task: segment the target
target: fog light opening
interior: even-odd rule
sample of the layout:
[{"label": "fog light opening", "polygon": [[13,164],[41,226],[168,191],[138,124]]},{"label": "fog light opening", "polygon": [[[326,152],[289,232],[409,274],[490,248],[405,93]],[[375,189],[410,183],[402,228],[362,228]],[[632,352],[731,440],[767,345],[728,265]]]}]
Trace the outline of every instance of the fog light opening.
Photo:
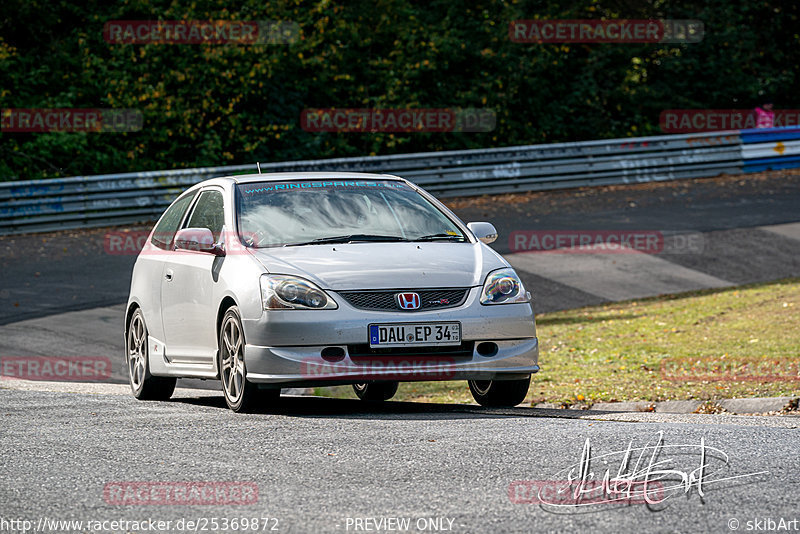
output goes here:
[{"label": "fog light opening", "polygon": [[497,344],[493,342],[482,342],[477,345],[476,349],[479,355],[486,357],[491,357],[497,354],[499,349]]},{"label": "fog light opening", "polygon": [[346,354],[344,349],[340,347],[327,347],[321,350],[321,355],[322,359],[328,362],[338,362],[344,359]]}]

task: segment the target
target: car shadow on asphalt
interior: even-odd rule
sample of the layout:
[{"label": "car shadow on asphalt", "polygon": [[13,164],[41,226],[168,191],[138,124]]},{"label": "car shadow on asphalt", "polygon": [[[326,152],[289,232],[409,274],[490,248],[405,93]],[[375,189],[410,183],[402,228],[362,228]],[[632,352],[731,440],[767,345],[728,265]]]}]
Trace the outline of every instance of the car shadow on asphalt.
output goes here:
[{"label": "car shadow on asphalt", "polygon": [[[488,408],[476,405],[458,404],[441,404],[397,401],[367,402],[355,399],[343,399],[324,397],[283,395],[275,406],[265,407],[253,414],[242,414],[242,417],[265,415],[274,415],[309,418],[330,417],[342,418],[407,419],[444,419],[534,417],[580,419],[590,415],[586,410],[545,409],[529,407],[499,408]],[[228,410],[225,400],[220,392],[219,396],[174,397],[170,402]],[[597,416],[612,412],[593,410],[590,416]]]}]

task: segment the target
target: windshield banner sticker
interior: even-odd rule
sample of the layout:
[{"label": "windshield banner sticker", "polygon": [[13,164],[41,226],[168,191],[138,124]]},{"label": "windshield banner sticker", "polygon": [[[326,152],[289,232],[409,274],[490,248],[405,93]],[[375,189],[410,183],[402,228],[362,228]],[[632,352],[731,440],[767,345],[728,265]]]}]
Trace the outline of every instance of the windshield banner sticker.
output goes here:
[{"label": "windshield banner sticker", "polygon": [[284,191],[298,189],[331,188],[347,187],[348,188],[357,188],[362,187],[369,188],[378,187],[400,189],[407,189],[407,186],[401,182],[382,182],[360,181],[295,181],[291,182],[281,182],[269,183],[249,184],[240,190],[245,194],[251,194]]}]

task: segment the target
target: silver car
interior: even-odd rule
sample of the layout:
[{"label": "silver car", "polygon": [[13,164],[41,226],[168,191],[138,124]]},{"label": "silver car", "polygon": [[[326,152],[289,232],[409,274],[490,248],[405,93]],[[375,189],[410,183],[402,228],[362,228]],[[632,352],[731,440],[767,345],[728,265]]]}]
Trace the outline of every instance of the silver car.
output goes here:
[{"label": "silver car", "polygon": [[531,296],[511,266],[487,245],[497,238],[495,227],[485,221],[465,224],[433,196],[407,180],[391,175],[348,173],[276,173],[216,178],[194,185],[175,200],[158,221],[135,262],[125,320],[126,361],[133,395],[139,399],[169,399],[179,378],[220,379],[227,406],[236,412],[260,409],[277,401],[281,388],[350,384],[360,399],[378,401],[391,399],[401,381],[467,380],[474,399],[484,406],[512,406],[524,401],[532,373],[538,372],[538,345]]}]

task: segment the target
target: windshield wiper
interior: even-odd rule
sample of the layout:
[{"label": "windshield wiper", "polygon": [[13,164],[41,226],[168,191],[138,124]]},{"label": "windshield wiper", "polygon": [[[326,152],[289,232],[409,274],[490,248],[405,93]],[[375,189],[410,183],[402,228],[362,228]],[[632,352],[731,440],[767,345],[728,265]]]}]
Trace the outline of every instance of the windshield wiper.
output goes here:
[{"label": "windshield wiper", "polygon": [[359,241],[376,242],[390,242],[409,241],[406,238],[398,236],[383,235],[363,234],[353,234],[349,235],[335,236],[319,238],[305,242],[284,244],[284,246],[298,246],[320,244],[324,244],[347,243]]},{"label": "windshield wiper", "polygon": [[465,240],[463,236],[455,235],[444,233],[437,233],[423,236],[414,240],[415,241],[421,241],[444,240],[463,241]]}]

